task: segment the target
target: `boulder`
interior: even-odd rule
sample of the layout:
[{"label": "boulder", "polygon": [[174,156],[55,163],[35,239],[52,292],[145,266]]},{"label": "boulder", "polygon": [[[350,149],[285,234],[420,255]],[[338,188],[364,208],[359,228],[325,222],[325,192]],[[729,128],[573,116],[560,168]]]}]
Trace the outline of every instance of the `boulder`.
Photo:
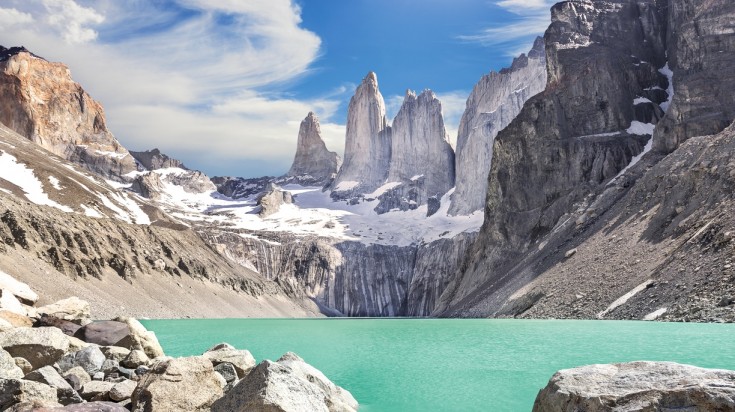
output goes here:
[{"label": "boulder", "polygon": [[79,394],[86,400],[106,400],[101,398],[105,398],[108,394],[111,389],[115,386],[115,383],[109,382],[93,380],[85,384],[84,384]]},{"label": "boulder", "polygon": [[35,402],[42,403],[57,404],[57,393],[56,389],[42,383],[19,379],[0,379],[0,410],[5,410],[9,408],[14,404]]},{"label": "boulder", "polygon": [[83,400],[72,386],[51,366],[45,366],[29,373],[25,377],[26,380],[38,382],[51,386],[57,390],[57,394],[58,402],[63,405],[82,403]]},{"label": "boulder", "polygon": [[130,347],[128,348],[142,349],[148,357],[152,359],[160,356],[164,356],[164,352],[153,331],[149,331],[137,320],[133,318],[118,318],[118,320],[126,323],[129,329],[129,335],[115,346]]},{"label": "boulder", "polygon": [[100,401],[94,401],[81,404],[75,404],[62,407],[50,407],[34,408],[32,412],[130,412],[125,407],[112,402]]},{"label": "boulder", "polygon": [[4,320],[10,324],[14,327],[31,327],[33,324],[33,320],[28,317],[11,311],[0,309],[0,319]]},{"label": "boulder", "polygon": [[118,372],[120,366],[118,361],[110,359],[106,359],[103,363],[100,369],[100,371],[107,375],[111,373]]},{"label": "boulder", "polygon": [[123,339],[129,334],[129,329],[125,323],[110,320],[106,321],[96,321],[82,327],[76,332],[74,336],[86,342],[104,346],[114,345]]},{"label": "boulder", "polygon": [[335,385],[319,371],[294,354],[288,353],[276,362],[266,360],[262,362],[249,374],[244,378],[212,406],[212,412],[269,411],[322,411],[326,412],[347,411],[357,411],[358,403],[349,392]]},{"label": "boulder", "polygon": [[87,342],[96,344],[102,346],[116,346],[131,349],[140,349],[144,351],[149,358],[153,358],[164,355],[164,353],[154,333],[148,330],[134,318],[118,318],[115,320],[93,322],[79,329],[74,336]]},{"label": "boulder", "polygon": [[222,396],[223,391],[220,385],[220,378],[214,370],[210,361],[202,356],[172,359],[157,362],[148,373],[142,376],[132,396],[133,411],[140,412],[160,410],[178,410],[194,412],[201,411],[209,411],[213,403]]},{"label": "boulder", "polygon": [[102,346],[100,348],[106,358],[111,360],[115,360],[119,362],[123,360],[131,351],[125,348],[116,346]]},{"label": "boulder", "polygon": [[70,344],[69,351],[71,352],[75,352],[86,348],[90,346],[92,344],[90,344],[72,336],[69,336],[69,340]]},{"label": "boulder", "polygon": [[93,345],[78,351],[67,354],[58,361],[58,366],[61,371],[65,372],[76,366],[82,367],[85,371],[91,375],[101,370],[102,366],[106,359],[99,347]]},{"label": "boulder", "polygon": [[120,363],[123,366],[129,368],[134,369],[140,366],[145,366],[149,364],[150,360],[144,351],[135,349],[131,351]]},{"label": "boulder", "polygon": [[33,366],[24,358],[20,357],[14,357],[13,359],[15,364],[22,370],[24,375],[28,373],[33,370]]},{"label": "boulder", "polygon": [[35,369],[52,364],[60,359],[69,349],[69,339],[61,330],[51,327],[41,327],[39,328],[16,328],[0,333],[0,346],[14,357],[21,357],[29,361],[33,367]]},{"label": "boulder", "polygon": [[110,390],[109,395],[110,399],[114,401],[122,401],[131,398],[134,391],[137,385],[137,382],[130,380],[125,380],[118,383]]},{"label": "boulder", "polygon": [[227,383],[230,383],[238,379],[237,371],[231,363],[225,362],[226,363],[221,363],[215,366],[214,370],[218,373],[224,378]]},{"label": "boulder", "polygon": [[81,367],[77,366],[67,371],[62,375],[64,379],[68,382],[73,389],[77,391],[81,390],[84,385],[92,380],[90,375]]},{"label": "boulder", "polygon": [[18,298],[21,302],[32,306],[38,299],[38,295],[26,284],[17,280],[11,276],[1,271],[0,272],[0,289],[7,290]]},{"label": "boulder", "polygon": [[211,361],[214,366],[224,363],[231,363],[237,372],[237,377],[241,378],[248,374],[255,366],[256,363],[254,358],[250,352],[246,350],[238,350],[226,343],[221,343],[211,348],[202,355]]},{"label": "boulder", "polygon": [[38,318],[33,325],[35,327],[44,327],[42,326],[55,327],[60,329],[67,335],[73,337],[78,330],[81,326],[69,320],[62,319],[55,316],[46,314],[41,312],[40,316]]},{"label": "boulder", "polygon": [[0,378],[7,379],[22,379],[25,373],[16,363],[14,359],[7,351],[0,349]]},{"label": "boulder", "polygon": [[592,365],[558,371],[538,394],[533,407],[533,412],[560,412],[587,411],[591,412],[658,411],[684,410],[689,411],[718,411],[735,410],[735,371],[708,369],[668,362],[631,362],[629,363]]},{"label": "boulder", "polygon": [[91,322],[90,307],[89,303],[76,297],[70,297],[52,304],[37,308],[37,313],[41,315],[45,314],[60,319],[70,321],[79,325],[85,325]]},{"label": "boulder", "polygon": [[0,289],[0,309],[15,313],[23,316],[27,316],[28,314],[26,310],[20,301],[11,293],[7,290],[3,289]]},{"label": "boulder", "polygon": [[7,320],[2,318],[0,318],[0,332],[2,332],[6,331],[15,327]]}]

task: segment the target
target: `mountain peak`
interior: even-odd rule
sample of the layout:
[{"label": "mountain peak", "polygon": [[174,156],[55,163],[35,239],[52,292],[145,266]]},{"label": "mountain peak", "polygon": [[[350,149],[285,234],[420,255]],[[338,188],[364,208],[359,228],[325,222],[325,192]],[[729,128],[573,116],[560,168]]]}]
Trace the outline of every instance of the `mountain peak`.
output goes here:
[{"label": "mountain peak", "polygon": [[23,46],[20,46],[7,48],[1,45],[0,46],[0,62],[7,60],[13,56],[23,52],[29,53],[31,56],[42,59],[44,58],[34,54],[27,49]]}]

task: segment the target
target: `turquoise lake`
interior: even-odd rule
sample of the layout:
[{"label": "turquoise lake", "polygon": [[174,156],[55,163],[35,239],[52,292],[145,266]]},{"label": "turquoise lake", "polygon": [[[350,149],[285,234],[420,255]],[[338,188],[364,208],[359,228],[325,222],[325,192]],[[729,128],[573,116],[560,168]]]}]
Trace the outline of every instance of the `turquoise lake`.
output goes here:
[{"label": "turquoise lake", "polygon": [[586,364],[619,362],[637,360],[666,360],[706,367],[735,369],[735,324],[701,324],[613,321],[388,319],[223,319],[219,320],[146,320],[141,322],[156,333],[167,354],[173,356],[198,355],[216,343],[227,342],[241,349],[248,349],[257,360],[278,358],[287,351],[293,351],[322,371],[335,383],[349,390],[361,404],[360,411],[530,411],[537,393],[557,370]]}]

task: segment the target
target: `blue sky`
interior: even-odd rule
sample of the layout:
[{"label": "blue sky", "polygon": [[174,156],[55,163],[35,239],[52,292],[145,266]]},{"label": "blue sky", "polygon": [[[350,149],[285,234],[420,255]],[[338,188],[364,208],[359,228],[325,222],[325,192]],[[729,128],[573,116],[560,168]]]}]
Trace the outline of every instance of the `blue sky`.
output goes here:
[{"label": "blue sky", "polygon": [[0,4],[0,45],[23,45],[47,59],[66,63],[79,83],[106,108],[108,127],[125,146],[135,151],[156,147],[211,175],[261,176],[282,174],[287,170],[294,155],[299,122],[312,110],[319,115],[325,140],[331,150],[342,152],[347,105],[354,89],[368,71],[376,71],[390,118],[397,112],[406,89],[433,89],[442,101],[451,139],[456,138],[456,128],[469,92],[481,75],[508,65],[513,56],[528,49],[536,35],[542,34],[549,20],[549,0],[422,0],[153,0],[3,0]]}]

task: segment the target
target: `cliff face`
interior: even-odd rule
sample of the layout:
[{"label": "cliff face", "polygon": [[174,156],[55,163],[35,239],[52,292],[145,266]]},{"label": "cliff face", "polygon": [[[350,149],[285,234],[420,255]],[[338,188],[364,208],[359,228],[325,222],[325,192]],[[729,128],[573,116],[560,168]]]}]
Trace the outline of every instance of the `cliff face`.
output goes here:
[{"label": "cliff face", "polygon": [[288,290],[303,291],[307,296],[312,297],[325,312],[348,316],[428,316],[433,310],[437,301],[448,281],[448,275],[456,272],[466,249],[476,234],[469,233],[420,245],[403,246],[370,244],[315,237],[304,238],[282,233],[250,233],[244,235],[230,232],[202,232],[203,236],[234,261],[257,272]]},{"label": "cliff face", "polygon": [[514,60],[510,68],[484,75],[474,87],[469,97],[459,126],[456,157],[456,189],[451,198],[450,213],[454,215],[466,215],[483,208],[486,194],[486,183],[491,164],[494,137],[517,116],[526,101],[531,97],[543,91],[546,85],[546,71],[544,43],[542,38],[538,38],[528,55],[522,55]]},{"label": "cliff face", "polygon": [[377,75],[371,71],[364,79],[351,99],[348,108],[344,161],[332,185],[332,189],[336,194],[343,193],[370,193],[383,184],[386,179],[391,157],[391,131],[387,124],[384,100],[378,88]]},{"label": "cliff face", "polygon": [[735,116],[735,68],[733,64],[735,57],[735,36],[733,36],[732,19],[735,14],[735,3],[724,0],[668,0],[668,22],[669,28],[667,35],[669,65],[675,79],[675,92],[671,106],[662,124],[658,127],[654,144],[656,150],[667,153],[673,150],[688,137],[714,134],[726,127]]},{"label": "cliff face", "polygon": [[48,150],[103,176],[117,180],[124,180],[124,175],[136,169],[135,162],[126,149],[120,145],[107,128],[103,108],[84,91],[81,86],[73,81],[68,68],[63,64],[49,62],[22,49],[7,49],[0,47],[5,57],[0,62],[0,122]]},{"label": "cliff face", "polygon": [[[454,186],[455,176],[455,162],[454,151],[449,143],[443,120],[441,103],[431,90],[426,90],[417,97],[413,91],[407,91],[404,101],[392,124],[392,140],[390,165],[386,182],[390,184],[401,183],[401,187],[393,188],[389,196],[384,197],[378,208],[379,213],[396,208],[406,209],[427,203],[429,198],[439,199]],[[400,207],[405,203],[405,207]]]},{"label": "cliff face", "polygon": [[[546,91],[528,101],[519,115],[495,140],[485,213],[485,223],[461,271],[451,281],[436,313],[449,316],[549,316],[574,317],[609,316],[643,318],[644,305],[624,314],[614,305],[616,298],[645,289],[646,308],[657,307],[658,298],[692,300],[694,294],[676,286],[661,294],[653,287],[673,263],[666,258],[672,251],[658,234],[676,215],[650,219],[649,215],[661,215],[661,209],[683,213],[693,190],[683,197],[664,183],[648,169],[661,160],[662,154],[641,155],[653,146],[665,151],[705,130],[715,131],[732,121],[732,105],[723,92],[693,100],[704,77],[712,75],[712,67],[724,68],[735,56],[730,50],[735,34],[721,22],[733,20],[731,1],[566,1],[552,7],[552,23],[545,35],[549,79]],[[715,224],[730,225],[719,213],[725,205],[707,201],[696,206],[703,214],[708,207]],[[692,18],[715,19],[713,29],[693,30],[681,11]],[[657,206],[650,201],[654,183],[663,194]],[[727,174],[707,160],[702,160],[710,173]],[[700,180],[694,170],[685,178],[692,182]],[[677,270],[684,273],[698,271],[685,265]],[[584,251],[585,261],[573,264]],[[670,67],[680,67],[671,76]],[[682,109],[673,109],[678,99]]]},{"label": "cliff face", "polygon": [[297,149],[294,160],[287,176],[294,178],[300,183],[304,185],[323,185],[330,182],[335,176],[341,165],[341,158],[334,152],[329,152],[322,138],[319,121],[314,113],[310,112],[307,116],[301,123],[297,143]]}]

